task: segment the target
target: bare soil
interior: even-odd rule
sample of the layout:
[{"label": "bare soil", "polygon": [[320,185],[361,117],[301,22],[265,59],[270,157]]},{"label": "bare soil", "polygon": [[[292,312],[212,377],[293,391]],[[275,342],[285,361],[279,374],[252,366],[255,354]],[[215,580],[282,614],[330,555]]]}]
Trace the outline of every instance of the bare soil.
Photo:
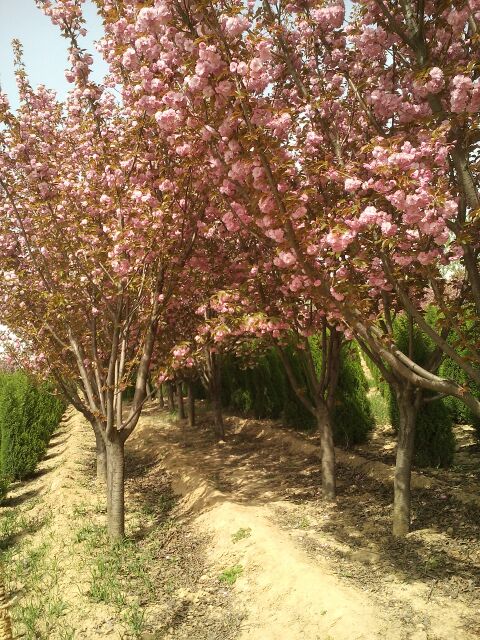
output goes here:
[{"label": "bare soil", "polygon": [[[472,640],[480,637],[480,512],[475,506],[459,503],[444,485],[459,483],[455,474],[442,476],[439,487],[413,491],[414,529],[402,542],[390,536],[392,488],[350,466],[345,454],[339,467],[339,497],[334,505],[323,501],[318,456],[312,453],[312,439],[295,439],[269,422],[228,417],[226,442],[216,442],[208,414],[200,411],[200,424],[192,430],[152,403],[127,444],[127,529],[129,546],[121,551],[130,559],[118,565],[123,577],[116,592],[99,600],[99,558],[115,564],[119,556],[104,549],[104,492],[93,481],[93,437],[79,414],[70,411],[35,479],[14,488],[0,512],[0,548],[6,567],[8,590],[18,598],[12,608],[18,638],[177,638],[181,640],[299,640]],[[43,622],[32,636],[25,624],[25,606],[43,595],[49,583],[48,594],[58,594],[65,606],[58,617],[41,614]],[[54,579],[39,577],[40,585],[33,584],[24,565],[45,541],[49,542],[44,565],[58,567]],[[23,527],[2,526],[14,513],[24,518]]]},{"label": "bare soil", "polygon": [[[339,469],[339,496],[336,504],[328,504],[322,498],[318,455],[312,455],[311,438],[291,445],[292,437],[271,423],[229,417],[226,443],[216,443],[207,414],[197,429],[182,428],[166,414],[153,409],[144,418],[132,445],[160,457],[177,480],[176,490],[184,494],[183,505],[189,505],[191,517],[198,513],[198,527],[214,533],[215,546],[208,548],[213,566],[240,564],[244,570],[235,588],[248,613],[241,638],[304,638],[361,639],[388,638],[441,640],[478,638],[480,634],[479,588],[480,584],[480,511],[474,506],[457,502],[442,486],[413,492],[413,531],[401,542],[390,536],[392,488],[349,467],[349,456],[344,454]],[[251,534],[242,544],[231,544],[229,538],[238,529],[251,529]]]},{"label": "bare soil", "polygon": [[94,443],[92,430],[78,413],[70,409],[50,445],[49,451],[33,479],[13,487],[0,509],[0,554],[7,591],[14,600],[10,608],[13,620],[15,638],[50,640],[85,639],[169,638],[211,640],[236,638],[244,614],[235,604],[231,587],[206,573],[206,549],[209,544],[209,536],[197,531],[186,519],[180,523],[174,513],[176,502],[169,477],[163,467],[132,455],[127,459],[127,539],[124,545],[112,548],[106,540],[104,489],[94,481]]},{"label": "bare soil", "polygon": [[[424,476],[434,478],[441,483],[445,483],[448,487],[461,489],[467,493],[477,494],[480,481],[480,444],[476,441],[474,428],[469,425],[454,425],[454,432],[456,444],[456,449],[453,466],[448,469],[426,468],[416,470]],[[396,440],[396,435],[392,427],[386,425],[375,430],[367,444],[355,447],[355,451],[372,460],[378,460],[393,466],[395,462]]]}]

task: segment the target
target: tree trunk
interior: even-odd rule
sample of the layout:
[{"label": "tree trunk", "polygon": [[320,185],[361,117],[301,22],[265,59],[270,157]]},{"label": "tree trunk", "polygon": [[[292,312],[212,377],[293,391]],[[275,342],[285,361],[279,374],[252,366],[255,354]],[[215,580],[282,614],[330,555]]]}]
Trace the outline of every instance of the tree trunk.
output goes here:
[{"label": "tree trunk", "polygon": [[159,402],[160,407],[163,408],[164,408],[165,404],[163,392],[163,386],[164,385],[160,384],[157,390],[157,398]]},{"label": "tree trunk", "polygon": [[187,397],[187,410],[189,426],[191,427],[195,426],[195,404],[194,389],[193,382],[189,380],[188,384]]},{"label": "tree trunk", "polygon": [[175,410],[174,392],[173,388],[173,384],[169,381],[167,384],[167,398],[168,408],[170,412],[174,412]]},{"label": "tree trunk", "polygon": [[221,440],[225,438],[225,434],[221,396],[221,365],[218,354],[214,353],[209,349],[206,350],[207,360],[207,366],[208,374],[207,374],[209,398],[214,417],[214,428],[216,436]]},{"label": "tree trunk", "polygon": [[409,531],[410,526],[411,494],[410,486],[412,462],[414,450],[415,429],[419,400],[418,394],[422,391],[415,393],[409,390],[399,389],[395,390],[399,413],[399,427],[395,470],[394,479],[393,536],[404,537]]},{"label": "tree trunk", "polygon": [[96,443],[96,480],[102,483],[107,483],[107,456],[105,443],[102,435],[100,431],[94,426],[95,439]]},{"label": "tree trunk", "polygon": [[216,436],[220,439],[225,439],[225,433],[223,415],[223,411],[221,399],[220,372],[218,369],[218,364],[216,361],[209,383],[209,396],[214,418],[214,429]]},{"label": "tree trunk", "polygon": [[182,420],[186,418],[185,411],[183,396],[182,382],[177,382],[176,385],[176,391],[178,407],[178,417]]},{"label": "tree trunk", "polygon": [[[221,363],[219,355],[213,351],[210,347],[206,346],[204,351],[205,355],[205,365],[204,378],[209,397],[210,405],[214,415],[214,429],[216,436],[220,439],[224,439],[225,435],[222,406],[221,397]],[[206,318],[210,317],[208,308],[206,312]]]},{"label": "tree trunk", "polygon": [[322,486],[324,495],[327,500],[334,500],[336,497],[336,480],[335,457],[335,451],[333,437],[332,423],[330,413],[326,405],[322,403],[316,410],[316,419],[321,437],[322,456],[321,460],[322,472]]},{"label": "tree trunk", "polygon": [[107,528],[110,539],[114,541],[124,538],[125,524],[124,485],[124,441],[116,431],[112,436],[107,445],[107,469],[108,473],[107,492]]},{"label": "tree trunk", "polygon": [[216,435],[220,439],[225,439],[225,432],[223,416],[223,411],[221,401],[219,394],[214,393],[214,397],[211,399],[214,416],[214,426]]}]

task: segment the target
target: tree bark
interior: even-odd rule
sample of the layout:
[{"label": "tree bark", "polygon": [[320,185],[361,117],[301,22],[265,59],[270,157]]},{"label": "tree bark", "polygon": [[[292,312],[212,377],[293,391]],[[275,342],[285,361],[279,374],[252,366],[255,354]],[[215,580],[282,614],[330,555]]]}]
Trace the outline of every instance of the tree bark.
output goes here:
[{"label": "tree bark", "polygon": [[181,382],[177,382],[176,385],[176,391],[178,407],[178,417],[182,420],[186,418],[185,412],[185,408],[184,404],[182,384]]},{"label": "tree bark", "polygon": [[107,523],[108,535],[112,541],[123,539],[125,531],[124,479],[124,441],[118,433],[114,432],[106,447],[107,453]]},{"label": "tree bark", "polygon": [[332,424],[330,413],[325,403],[323,403],[316,407],[316,420],[321,436],[322,460],[321,458],[322,472],[322,486],[325,498],[328,500],[334,500],[336,497],[336,480],[335,457],[335,453]]},{"label": "tree bark", "polygon": [[225,439],[225,432],[223,414],[223,410],[221,398],[221,374],[220,365],[216,357],[212,359],[213,366],[212,373],[209,382],[210,401],[214,416],[214,428],[216,436],[220,439]]},{"label": "tree bark", "polygon": [[216,436],[220,439],[224,439],[225,434],[221,396],[221,365],[218,354],[214,353],[209,347],[205,347],[205,354],[206,369],[204,375],[210,403],[214,416],[214,429]]},{"label": "tree bark", "polygon": [[165,404],[163,392],[163,386],[161,383],[158,387],[157,392],[157,398],[159,402],[160,407],[163,408],[164,408]]},{"label": "tree bark", "polygon": [[225,432],[223,416],[223,411],[220,399],[217,395],[212,400],[212,407],[214,415],[214,426],[216,435],[220,439],[225,439]]},{"label": "tree bark", "polygon": [[193,382],[189,380],[188,385],[187,406],[187,410],[189,426],[191,427],[195,426],[195,404],[194,389]]},{"label": "tree bark", "polygon": [[394,478],[393,536],[402,537],[409,533],[411,512],[411,472],[414,449],[415,429],[418,410],[419,396],[410,389],[395,389],[399,413],[399,427],[395,470]]},{"label": "tree bark", "polygon": [[95,438],[96,442],[96,480],[102,483],[107,483],[107,455],[105,442],[100,430],[94,427]]},{"label": "tree bark", "polygon": [[174,412],[175,410],[174,392],[173,388],[173,384],[169,381],[167,384],[167,400],[168,408],[170,412]]}]

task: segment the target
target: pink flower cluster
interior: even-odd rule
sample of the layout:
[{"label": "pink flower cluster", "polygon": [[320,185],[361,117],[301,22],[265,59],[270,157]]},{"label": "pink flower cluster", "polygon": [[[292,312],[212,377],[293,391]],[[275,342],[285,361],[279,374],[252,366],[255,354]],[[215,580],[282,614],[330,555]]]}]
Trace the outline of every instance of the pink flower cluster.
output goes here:
[{"label": "pink flower cluster", "polygon": [[240,15],[228,17],[223,17],[222,22],[226,33],[229,37],[234,38],[238,37],[240,35],[250,27],[250,21],[247,17]]},{"label": "pink flower cluster", "polygon": [[335,29],[341,27],[345,18],[345,4],[343,0],[334,0],[326,6],[319,9],[313,9],[311,12],[313,18],[321,29],[327,31],[330,29]]},{"label": "pink flower cluster", "polygon": [[464,75],[456,75],[452,80],[452,88],[450,102],[451,108],[453,112],[458,113],[466,112],[473,113],[478,113],[480,109],[480,83],[478,80],[474,81],[469,77]]}]

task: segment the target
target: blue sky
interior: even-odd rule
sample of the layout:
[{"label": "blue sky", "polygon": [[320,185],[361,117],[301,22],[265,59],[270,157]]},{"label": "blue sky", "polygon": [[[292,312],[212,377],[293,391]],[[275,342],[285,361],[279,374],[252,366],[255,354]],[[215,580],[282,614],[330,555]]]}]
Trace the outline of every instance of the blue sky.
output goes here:
[{"label": "blue sky", "polygon": [[[36,7],[34,0],[0,0],[0,84],[9,97],[11,104],[15,109],[18,104],[18,97],[13,70],[13,56],[11,46],[12,39],[17,38],[22,42],[24,49],[24,60],[32,85],[45,84],[48,88],[56,90],[60,98],[64,97],[71,86],[65,80],[64,72],[68,65],[67,52],[68,42],[60,36],[58,28],[51,24],[50,20]],[[85,0],[84,13],[87,23],[88,35],[81,43],[94,57],[94,78],[100,81],[106,71],[106,66],[94,49],[93,42],[101,37],[102,33],[101,23],[91,0]],[[351,2],[347,0],[346,5],[349,12]]]},{"label": "blue sky", "polygon": [[[22,42],[24,49],[24,61],[33,86],[44,83],[48,88],[56,90],[60,97],[64,97],[71,86],[66,82],[64,73],[68,66],[67,41],[60,36],[59,29],[51,24],[50,20],[36,7],[34,0],[0,0],[0,82],[3,91],[7,93],[13,107],[18,106],[18,96],[13,71],[13,56],[11,46],[12,39],[17,38]],[[106,70],[104,63],[94,49],[93,42],[101,37],[102,33],[100,20],[91,1],[86,0],[84,14],[87,21],[88,34],[81,44],[95,56],[94,73],[97,79],[101,79]]]}]

